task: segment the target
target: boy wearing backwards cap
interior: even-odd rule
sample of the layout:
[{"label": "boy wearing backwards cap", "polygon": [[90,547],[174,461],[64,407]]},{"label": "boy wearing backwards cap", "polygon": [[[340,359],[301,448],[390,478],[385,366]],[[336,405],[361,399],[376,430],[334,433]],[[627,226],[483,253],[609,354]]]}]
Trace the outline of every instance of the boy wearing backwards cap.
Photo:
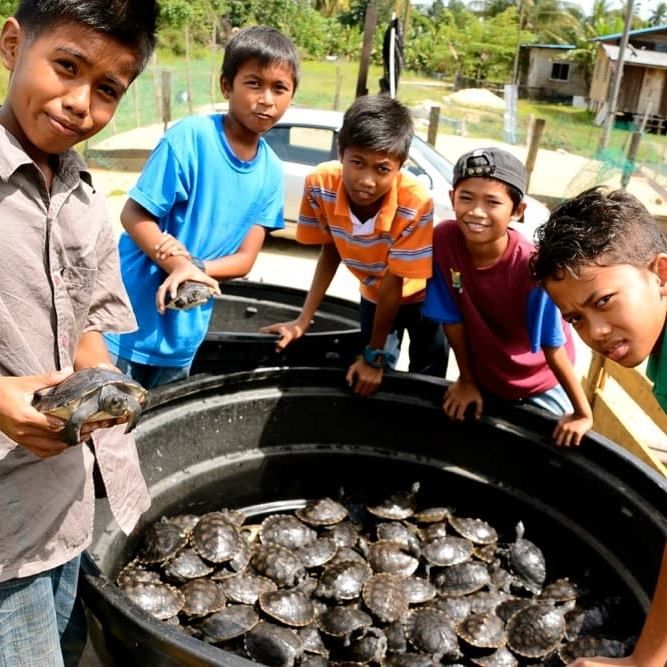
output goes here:
[{"label": "boy wearing backwards cap", "polygon": [[448,388],[444,396],[443,409],[450,418],[462,421],[469,406],[473,404],[475,417],[481,416],[485,398],[493,397],[512,402],[537,406],[561,416],[552,436],[558,445],[575,446],[592,426],[592,412],[573,368],[574,348],[570,329],[545,291],[530,279],[529,262],[534,252],[534,245],[508,226],[521,218],[525,207],[526,171],[521,161],[499,148],[482,148],[463,154],[455,164],[451,197],[456,220],[442,222],[435,227],[433,239],[433,276],[428,282],[423,312],[426,317],[441,322],[457,361],[460,375]]}]

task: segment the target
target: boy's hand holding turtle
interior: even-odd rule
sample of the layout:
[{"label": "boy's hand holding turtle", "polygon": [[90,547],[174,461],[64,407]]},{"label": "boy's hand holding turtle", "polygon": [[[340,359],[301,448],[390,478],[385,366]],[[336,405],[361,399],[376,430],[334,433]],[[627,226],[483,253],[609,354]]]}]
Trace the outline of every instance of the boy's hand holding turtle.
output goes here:
[{"label": "boy's hand holding turtle", "polygon": [[168,293],[172,300],[176,298],[179,286],[186,281],[193,281],[205,284],[211,288],[212,295],[221,295],[219,284],[217,280],[205,274],[205,266],[202,261],[200,264],[203,268],[199,268],[196,264],[189,260],[184,260],[177,265],[159,287],[156,294],[156,307],[161,314],[164,314],[166,307],[165,299]]}]

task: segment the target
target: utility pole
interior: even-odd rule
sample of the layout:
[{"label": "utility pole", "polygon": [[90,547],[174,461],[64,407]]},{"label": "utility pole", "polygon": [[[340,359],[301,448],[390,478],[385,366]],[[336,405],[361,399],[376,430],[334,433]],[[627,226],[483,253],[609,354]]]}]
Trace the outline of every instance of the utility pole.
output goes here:
[{"label": "utility pole", "polygon": [[598,146],[598,151],[604,150],[608,145],[616,114],[616,109],[622,76],[626,50],[629,38],[629,33],[633,15],[634,0],[627,0],[627,5],[623,32],[619,48],[619,53],[608,98],[608,107],[602,134],[601,134]]},{"label": "utility pole", "polygon": [[524,15],[525,5],[525,0],[519,0],[518,32],[514,58],[513,68],[512,83],[518,86],[519,72],[519,63],[521,40],[521,33]]}]

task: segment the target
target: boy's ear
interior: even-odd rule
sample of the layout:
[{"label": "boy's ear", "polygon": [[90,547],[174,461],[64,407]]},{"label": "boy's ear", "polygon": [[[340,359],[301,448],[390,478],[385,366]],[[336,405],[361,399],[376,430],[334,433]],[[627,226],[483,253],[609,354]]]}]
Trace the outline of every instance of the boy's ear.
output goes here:
[{"label": "boy's ear", "polygon": [[13,71],[15,66],[20,43],[23,37],[23,33],[19,24],[14,17],[10,17],[5,22],[0,33],[0,52],[3,64],[8,70]]},{"label": "boy's ear", "polygon": [[520,220],[523,216],[526,208],[526,204],[525,200],[522,200],[519,204],[514,212],[512,213],[511,218],[516,220]]},{"label": "boy's ear", "polygon": [[225,76],[220,76],[220,88],[224,98],[228,100],[231,93],[232,87],[228,81]]},{"label": "boy's ear", "polygon": [[667,296],[667,253],[659,253],[652,262],[650,268],[659,278],[661,287],[661,292]]},{"label": "boy's ear", "polygon": [[453,189],[452,188],[449,192],[449,197],[452,204],[452,208],[454,206],[455,194],[455,190]]}]

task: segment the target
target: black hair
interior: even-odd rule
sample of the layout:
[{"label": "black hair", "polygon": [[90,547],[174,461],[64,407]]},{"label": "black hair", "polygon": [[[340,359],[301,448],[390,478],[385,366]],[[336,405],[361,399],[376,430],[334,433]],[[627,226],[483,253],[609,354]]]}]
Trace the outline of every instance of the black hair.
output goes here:
[{"label": "black hair", "polygon": [[34,39],[49,29],[66,22],[74,22],[103,33],[138,51],[140,56],[140,63],[138,73],[144,68],[155,46],[159,10],[156,0],[21,0],[14,16],[29,37]]},{"label": "black hair", "polygon": [[[490,176],[474,176],[477,178],[482,178],[488,180],[494,181],[503,185],[512,202],[512,213],[515,212],[525,197],[518,188],[497,178]],[[453,189],[455,191],[467,178],[461,178],[456,184]]]},{"label": "black hair", "polygon": [[256,60],[263,66],[285,63],[292,71],[294,93],[298,86],[300,75],[299,57],[292,41],[280,31],[272,27],[261,25],[247,27],[240,30],[230,39],[225,48],[222,65],[221,76],[232,86],[237,73],[243,64],[250,60]]},{"label": "black hair", "polygon": [[606,266],[629,264],[641,269],[647,269],[658,253],[667,252],[667,242],[650,213],[636,197],[624,190],[612,190],[602,187],[596,187],[587,190],[556,207],[546,222],[536,230],[537,253],[531,259],[531,272],[535,280],[542,282],[548,279],[561,280],[567,275],[579,276],[582,269],[591,265]]},{"label": "black hair", "polygon": [[401,161],[401,165],[407,159],[414,132],[413,120],[409,109],[397,100],[385,95],[359,96],[344,114],[343,122],[338,135],[338,146],[341,156],[347,148],[354,147],[379,152],[385,152]]}]

